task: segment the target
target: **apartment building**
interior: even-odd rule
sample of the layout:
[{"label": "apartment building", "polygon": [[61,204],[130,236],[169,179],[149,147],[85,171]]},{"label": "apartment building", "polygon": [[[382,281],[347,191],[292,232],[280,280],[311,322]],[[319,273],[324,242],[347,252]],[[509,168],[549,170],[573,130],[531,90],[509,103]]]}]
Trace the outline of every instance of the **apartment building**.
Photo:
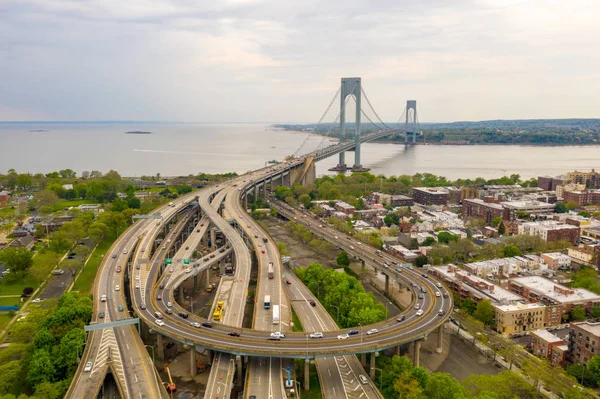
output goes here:
[{"label": "apartment building", "polygon": [[544,305],[536,303],[520,304],[502,305],[494,305],[495,313],[495,322],[497,331],[503,334],[513,334],[536,330],[543,328],[544,324],[546,310]]},{"label": "apartment building", "polygon": [[551,253],[543,253],[540,255],[549,268],[553,270],[561,270],[570,269],[571,263],[571,257],[567,255],[557,252]]},{"label": "apartment building", "polygon": [[586,322],[574,323],[571,324],[571,329],[569,334],[567,360],[568,364],[585,364],[594,356],[600,354],[600,322],[596,322],[584,321]]},{"label": "apartment building", "polygon": [[569,241],[574,245],[579,238],[581,230],[579,227],[551,220],[550,221],[532,222],[524,223],[518,226],[518,230],[519,234],[537,235],[547,242],[551,242],[560,240]]}]

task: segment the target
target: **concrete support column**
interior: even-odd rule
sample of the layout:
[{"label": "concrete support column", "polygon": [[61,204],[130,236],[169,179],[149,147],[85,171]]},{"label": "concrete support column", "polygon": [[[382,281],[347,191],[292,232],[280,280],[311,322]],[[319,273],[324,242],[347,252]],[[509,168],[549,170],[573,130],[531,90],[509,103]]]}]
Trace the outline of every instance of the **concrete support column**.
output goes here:
[{"label": "concrete support column", "polygon": [[164,359],[164,353],[163,338],[161,334],[157,332],[156,333],[156,354],[160,359]]},{"label": "concrete support column", "polygon": [[216,239],[216,235],[215,231],[213,227],[211,227],[210,230],[211,248],[212,251],[216,250],[216,245],[215,243]]},{"label": "concrete support column", "polygon": [[244,382],[243,375],[243,368],[242,357],[238,355],[236,357],[236,365],[237,385],[239,386],[243,386]]},{"label": "concrete support column", "polygon": [[442,325],[438,327],[437,332],[437,340],[436,353],[442,353],[443,349],[443,325]]},{"label": "concrete support column", "polygon": [[247,193],[246,195],[245,193],[244,198],[245,209],[248,209],[248,202]]},{"label": "concrete support column", "polygon": [[272,193],[274,189],[273,178],[272,176],[270,179],[270,190]]},{"label": "concrete support column", "polygon": [[198,280],[197,275],[194,275],[194,281],[193,290],[196,291],[198,290]]},{"label": "concrete support column", "polygon": [[184,291],[182,286],[179,286],[178,291],[179,289],[179,302],[180,304],[184,304]]},{"label": "concrete support column", "polygon": [[389,275],[386,274],[385,277],[385,287],[384,292],[385,294],[389,294],[389,286],[390,280]]},{"label": "concrete support column", "polygon": [[195,377],[197,374],[197,367],[196,352],[195,347],[192,346],[191,350],[190,351],[190,373],[192,377]]},{"label": "concrete support column", "polygon": [[362,353],[361,356],[361,364],[363,367],[364,369],[367,365],[367,355],[366,353]]},{"label": "concrete support column", "polygon": [[365,270],[366,264],[364,260],[361,260],[361,271],[364,272]]},{"label": "concrete support column", "polygon": [[206,289],[209,286],[210,282],[210,269],[206,269],[204,272],[205,279],[205,283]]},{"label": "concrete support column", "polygon": [[253,188],[254,188],[254,200],[256,203],[256,199],[257,201],[259,194],[258,187],[255,181],[255,184]]},{"label": "concrete support column", "polygon": [[416,368],[417,367],[420,365],[420,356],[421,340],[416,340],[418,341],[414,341],[413,346],[413,364]]},{"label": "concrete support column", "polygon": [[310,388],[310,370],[309,363],[310,365],[310,361],[307,357],[304,362],[304,389],[308,391]]},{"label": "concrete support column", "polygon": [[207,361],[210,365],[212,363],[214,355],[214,352],[212,350],[208,350],[207,348],[206,353]]},{"label": "concrete support column", "polygon": [[370,362],[370,377],[373,381],[375,379],[376,365],[376,353],[374,352],[372,352],[370,356],[371,357]]},{"label": "concrete support column", "polygon": [[395,347],[396,351],[396,356],[400,356],[401,352],[401,346],[399,345]]}]

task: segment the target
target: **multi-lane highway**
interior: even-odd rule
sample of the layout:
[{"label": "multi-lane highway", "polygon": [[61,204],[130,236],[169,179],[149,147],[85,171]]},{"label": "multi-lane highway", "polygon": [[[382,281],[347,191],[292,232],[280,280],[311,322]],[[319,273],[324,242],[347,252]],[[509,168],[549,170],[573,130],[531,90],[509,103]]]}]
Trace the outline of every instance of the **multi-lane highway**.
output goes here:
[{"label": "multi-lane highway", "polygon": [[[263,180],[263,189],[267,178],[303,162],[302,157],[281,165],[266,168],[183,197],[174,207],[164,207],[158,210],[167,221],[176,213],[183,213],[185,205],[196,197],[203,215],[175,257],[175,263],[159,277],[160,267],[171,242],[153,249],[156,237],[165,223],[148,220],[138,221],[114,245],[110,252],[111,260],[104,261],[96,281],[94,304],[95,316],[102,310],[106,318],[94,320],[99,323],[128,317],[124,293],[125,288],[130,290],[134,313],[155,332],[187,344],[213,349],[219,353],[213,358],[213,371],[207,387],[206,397],[213,397],[230,388],[235,368],[235,355],[252,355],[246,395],[274,398],[285,397],[283,386],[283,357],[318,358],[317,363],[321,376],[329,374],[324,389],[329,397],[354,397],[350,392],[357,391],[375,399],[378,391],[370,384],[357,384],[356,378],[364,371],[354,354],[372,352],[421,338],[442,324],[452,308],[452,299],[445,287],[435,280],[412,269],[395,267],[396,258],[376,250],[317,222],[309,222],[301,213],[285,206],[279,211],[290,218],[299,218],[319,236],[333,243],[380,272],[401,283],[413,291],[413,305],[403,313],[405,319],[399,322],[394,319],[361,328],[357,333],[340,340],[337,336],[349,330],[338,330],[323,308],[308,305],[309,291],[292,276],[287,277],[292,283],[283,291],[280,258],[275,244],[241,206],[241,196],[250,191],[253,182]],[[123,326],[92,332],[82,362],[93,361],[93,372],[87,373],[80,367],[67,396],[81,398],[98,391],[109,364],[115,374],[123,397],[156,398],[166,395],[134,326]],[[186,320],[177,315],[183,308],[178,302],[177,289],[185,279],[198,274],[226,256],[231,256],[236,266],[224,319],[211,328],[195,327],[206,321],[192,314]],[[218,228],[226,238],[227,245],[190,265],[180,264],[176,259],[188,259],[210,226]],[[254,324],[252,329],[241,328],[251,268],[251,253],[248,247],[257,255],[259,271]],[[288,294],[307,331],[322,331],[324,338],[310,339],[303,333],[286,332],[286,337],[278,341],[267,340],[272,331],[286,331],[292,319]],[[265,310],[261,305],[265,294],[282,309],[280,324],[273,324],[272,310]],[[193,213],[187,213],[164,239],[174,241]],[[116,271],[117,266],[124,268],[135,247],[128,288],[123,274]],[[275,278],[267,278],[265,265],[273,262]],[[108,296],[106,302],[98,301],[104,293]],[[163,319],[157,319],[155,311],[165,315]],[[221,214],[227,215],[232,220],[225,220]]]}]

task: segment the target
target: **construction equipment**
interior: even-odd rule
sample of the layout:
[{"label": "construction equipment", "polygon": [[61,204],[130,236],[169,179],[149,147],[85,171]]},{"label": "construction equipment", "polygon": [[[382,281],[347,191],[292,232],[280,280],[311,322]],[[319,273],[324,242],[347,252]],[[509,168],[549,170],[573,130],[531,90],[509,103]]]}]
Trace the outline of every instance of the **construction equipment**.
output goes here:
[{"label": "construction equipment", "polygon": [[166,387],[167,391],[172,392],[174,392],[176,389],[176,385],[173,381],[171,376],[170,371],[168,366],[165,366],[165,368],[167,372],[169,380],[169,382]]}]

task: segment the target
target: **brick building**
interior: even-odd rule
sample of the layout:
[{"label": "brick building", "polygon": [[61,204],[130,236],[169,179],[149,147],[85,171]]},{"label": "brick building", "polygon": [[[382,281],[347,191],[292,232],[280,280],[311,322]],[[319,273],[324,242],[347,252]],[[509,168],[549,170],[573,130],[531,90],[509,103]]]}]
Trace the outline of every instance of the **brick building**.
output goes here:
[{"label": "brick building", "polygon": [[533,354],[539,357],[544,358],[550,360],[552,355],[552,347],[559,345],[563,345],[564,343],[563,339],[543,329],[531,331],[531,347]]},{"label": "brick building", "polygon": [[600,190],[585,190],[583,191],[565,191],[563,196],[565,202],[575,202],[578,206],[587,205],[600,205]]},{"label": "brick building", "polygon": [[416,188],[413,188],[413,193],[412,191],[414,202],[427,205],[447,205],[449,200],[449,190],[445,188],[435,187],[436,188],[424,187],[420,187]]},{"label": "brick building", "polygon": [[512,334],[541,329],[543,327],[545,318],[545,306],[537,303],[531,303],[529,304],[499,305],[494,305],[495,313],[495,322],[497,331],[503,334]]},{"label": "brick building", "polygon": [[553,270],[559,270],[570,269],[571,263],[571,257],[567,255],[557,252],[551,253],[543,253],[540,255],[549,268]]},{"label": "brick building", "polygon": [[598,355],[600,352],[600,322],[596,322],[584,321],[586,322],[572,323],[569,335],[567,359],[567,363],[572,364],[585,364],[594,356]]},{"label": "brick building", "polygon": [[555,177],[547,176],[538,176],[538,182],[537,186],[542,189],[546,191],[555,191],[557,186],[567,184],[570,180],[566,177],[559,176]]},{"label": "brick building", "polygon": [[463,217],[470,217],[482,219],[485,219],[488,225],[492,223],[492,220],[498,217],[503,217],[504,209],[502,205],[495,203],[479,199],[464,199],[462,202],[462,207],[461,212]]},{"label": "brick building", "polygon": [[561,240],[568,241],[575,245],[580,236],[581,229],[577,226],[570,225],[555,221],[543,221],[541,222],[529,222],[519,225],[518,230],[519,234],[537,235],[547,242],[551,242]]}]

